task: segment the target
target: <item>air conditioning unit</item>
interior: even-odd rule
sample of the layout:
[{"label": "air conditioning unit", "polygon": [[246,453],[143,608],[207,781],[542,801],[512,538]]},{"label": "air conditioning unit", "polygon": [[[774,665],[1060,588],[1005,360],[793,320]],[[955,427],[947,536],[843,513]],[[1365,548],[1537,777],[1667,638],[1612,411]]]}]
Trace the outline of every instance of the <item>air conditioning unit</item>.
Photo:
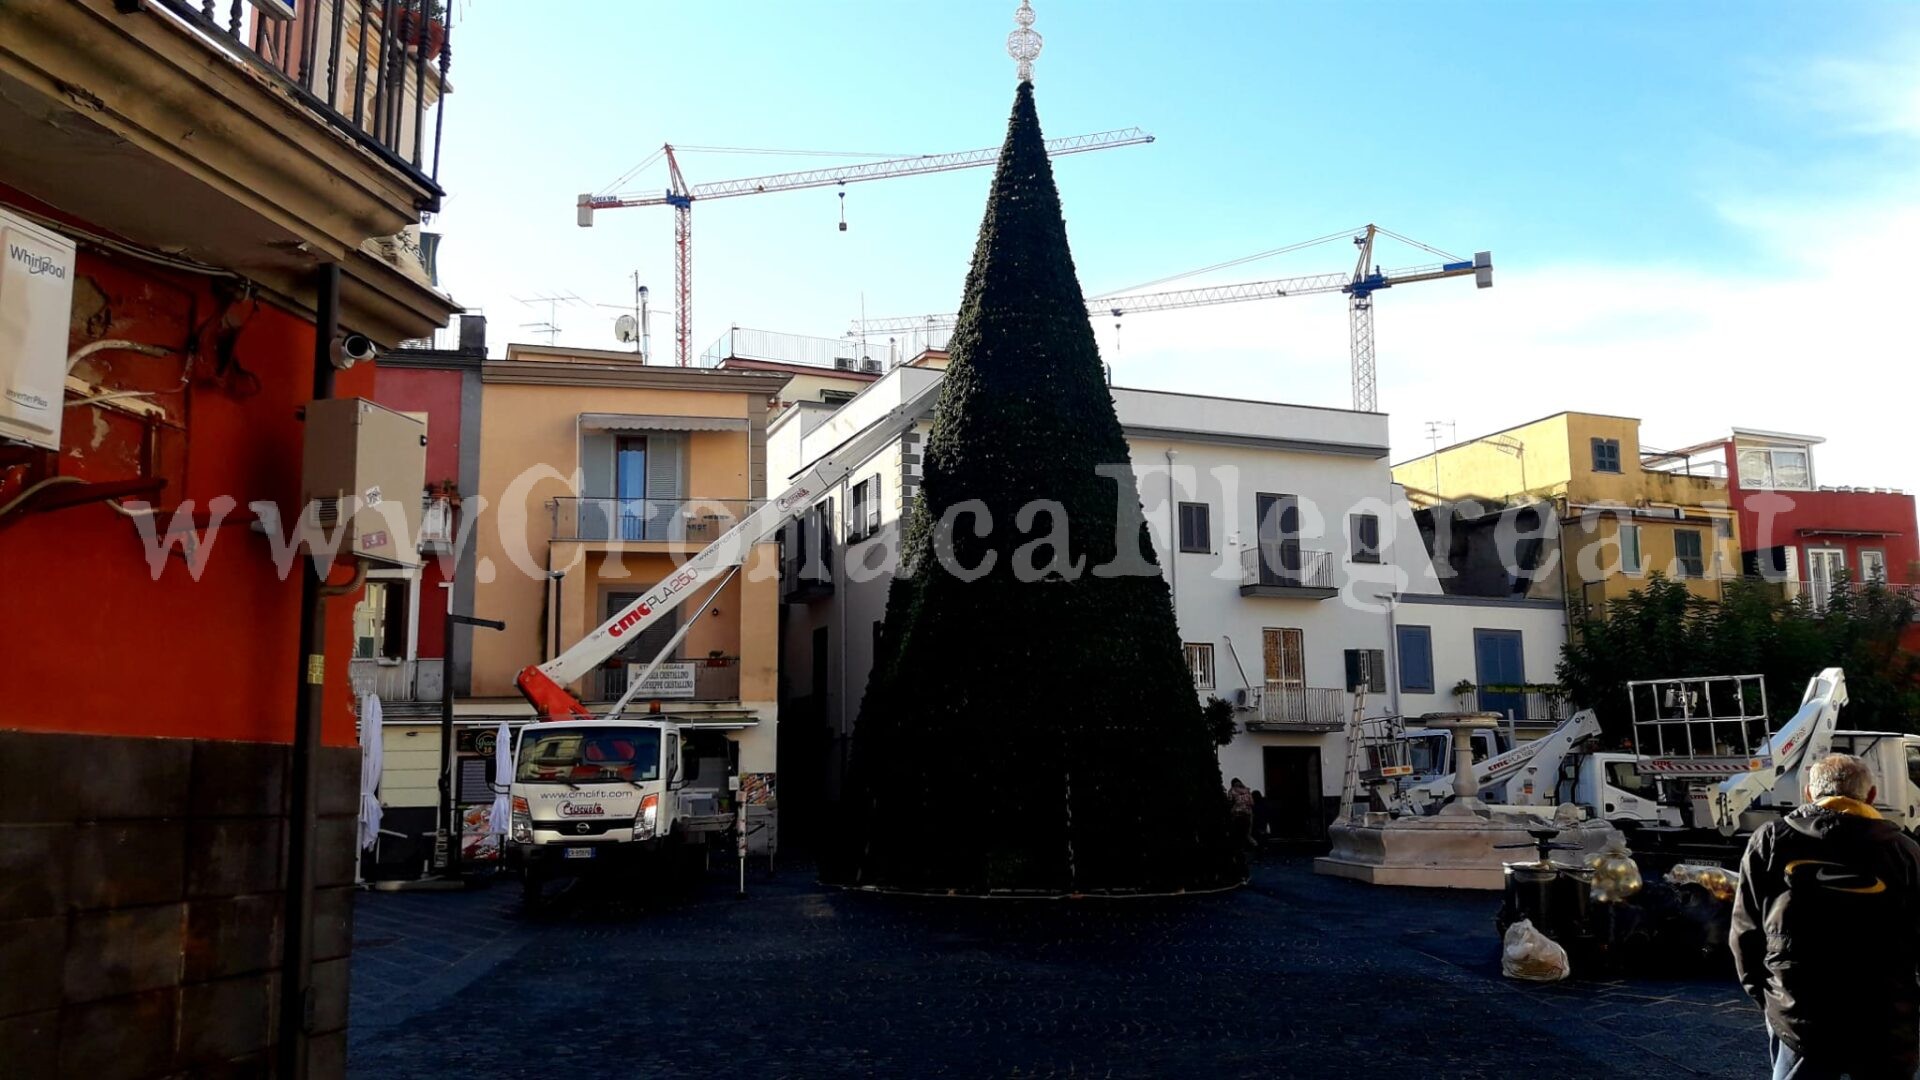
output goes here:
[{"label": "air conditioning unit", "polygon": [[0,437],[20,440],[45,449],[58,450],[60,444],[75,258],[75,243],[62,235],[0,209]]},{"label": "air conditioning unit", "polygon": [[835,368],[839,370],[852,371],[856,370],[857,360],[852,357],[836,357],[834,361]]},{"label": "air conditioning unit", "polygon": [[1237,709],[1246,710],[1256,710],[1261,706],[1262,698],[1262,692],[1261,688],[1243,687],[1235,691],[1234,704]]},{"label": "air conditioning unit", "polygon": [[863,372],[877,374],[882,371],[882,362],[873,358],[863,358],[860,363],[860,367]]},{"label": "air conditioning unit", "polygon": [[313,551],[366,560],[383,565],[412,567],[419,564],[418,545],[422,522],[425,467],[425,426],[421,421],[361,398],[315,400],[306,405],[300,515],[301,541]]}]

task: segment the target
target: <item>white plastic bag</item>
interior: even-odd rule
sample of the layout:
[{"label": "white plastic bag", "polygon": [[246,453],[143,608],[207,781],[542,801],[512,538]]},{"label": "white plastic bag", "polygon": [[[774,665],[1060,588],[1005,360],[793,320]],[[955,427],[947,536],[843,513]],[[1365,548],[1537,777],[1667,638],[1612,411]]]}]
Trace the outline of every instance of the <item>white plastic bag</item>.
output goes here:
[{"label": "white plastic bag", "polygon": [[1502,962],[1503,974],[1510,978],[1547,982],[1565,979],[1570,971],[1568,958],[1564,949],[1534,927],[1529,920],[1522,919],[1508,927],[1503,939]]}]

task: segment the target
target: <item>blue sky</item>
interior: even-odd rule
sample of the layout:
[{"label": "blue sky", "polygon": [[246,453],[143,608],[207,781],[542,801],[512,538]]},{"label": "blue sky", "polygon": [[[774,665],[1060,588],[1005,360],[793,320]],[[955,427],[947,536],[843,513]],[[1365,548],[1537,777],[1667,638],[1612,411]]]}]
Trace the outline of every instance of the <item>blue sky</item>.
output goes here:
[{"label": "blue sky", "polygon": [[[1425,420],[1451,421],[1462,438],[1567,408],[1642,416],[1644,443],[1672,447],[1748,426],[1828,436],[1816,459],[1822,482],[1920,487],[1906,432],[1916,395],[1913,249],[1920,227],[1920,5],[1727,3],[1315,3],[1034,0],[1045,49],[1035,72],[1041,119],[1051,137],[1140,125],[1158,142],[1064,159],[1056,167],[1083,287],[1104,292],[1372,221],[1452,252],[1493,251],[1495,288],[1441,281],[1387,294],[1378,302],[1380,396],[1400,459],[1425,448]],[[1012,98],[1011,0],[642,3],[635,0],[476,3],[459,4],[444,176],[442,280],[458,299],[487,312],[496,351],[550,314],[513,298],[568,292],[605,305],[627,302],[636,269],[660,308],[671,304],[671,213],[661,208],[604,212],[590,231],[574,226],[573,200],[624,173],[662,143],[908,154],[996,145]],[[979,170],[848,186],[844,234],[831,188],[711,202],[695,208],[695,349],[731,325],[835,337],[856,317],[953,310],[990,176]],[[1323,296],[1136,317],[1097,329],[1120,383],[1335,406],[1348,400],[1346,320],[1342,298]],[[810,159],[696,153],[682,161],[692,183],[811,167]],[[1351,248],[1337,244],[1197,280],[1241,280],[1350,267]],[[561,343],[612,348],[613,308],[560,307]],[[1387,266],[1428,261],[1419,251],[1385,249]],[[667,319],[657,319],[656,352],[671,350]],[[664,187],[658,166],[626,187]]]}]

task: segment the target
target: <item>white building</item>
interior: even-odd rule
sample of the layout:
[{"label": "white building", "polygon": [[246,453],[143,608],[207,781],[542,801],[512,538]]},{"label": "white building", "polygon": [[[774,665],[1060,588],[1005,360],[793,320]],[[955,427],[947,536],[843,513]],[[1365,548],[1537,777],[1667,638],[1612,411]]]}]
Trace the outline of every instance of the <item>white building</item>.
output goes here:
[{"label": "white building", "polygon": [[[1460,708],[1453,689],[1458,682],[1549,683],[1565,636],[1563,608],[1557,600],[1448,596],[1388,466],[1387,419],[1383,414],[1114,387],[1112,393],[1201,702],[1215,695],[1236,704],[1240,731],[1220,752],[1223,779],[1238,777],[1270,799],[1276,836],[1306,840],[1323,839],[1343,782],[1344,727],[1354,704],[1348,676],[1367,678],[1366,714],[1414,714]],[[783,716],[788,729],[811,723],[828,759],[827,789],[835,791],[873,658],[903,512],[917,487],[929,417],[823,497],[783,542]],[[769,477],[776,485],[942,376],[944,357],[933,355],[888,372],[848,403],[799,402],[769,424]],[[1492,701],[1524,720],[1527,698],[1515,690]]]}]

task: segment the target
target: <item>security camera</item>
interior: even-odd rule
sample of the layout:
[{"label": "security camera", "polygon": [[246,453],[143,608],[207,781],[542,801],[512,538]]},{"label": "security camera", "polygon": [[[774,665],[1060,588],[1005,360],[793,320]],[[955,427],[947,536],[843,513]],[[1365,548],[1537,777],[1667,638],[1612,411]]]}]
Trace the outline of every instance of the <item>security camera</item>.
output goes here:
[{"label": "security camera", "polygon": [[338,368],[344,370],[360,362],[372,360],[376,354],[376,347],[373,341],[364,335],[355,333],[348,333],[335,340],[331,351],[333,364]]}]

